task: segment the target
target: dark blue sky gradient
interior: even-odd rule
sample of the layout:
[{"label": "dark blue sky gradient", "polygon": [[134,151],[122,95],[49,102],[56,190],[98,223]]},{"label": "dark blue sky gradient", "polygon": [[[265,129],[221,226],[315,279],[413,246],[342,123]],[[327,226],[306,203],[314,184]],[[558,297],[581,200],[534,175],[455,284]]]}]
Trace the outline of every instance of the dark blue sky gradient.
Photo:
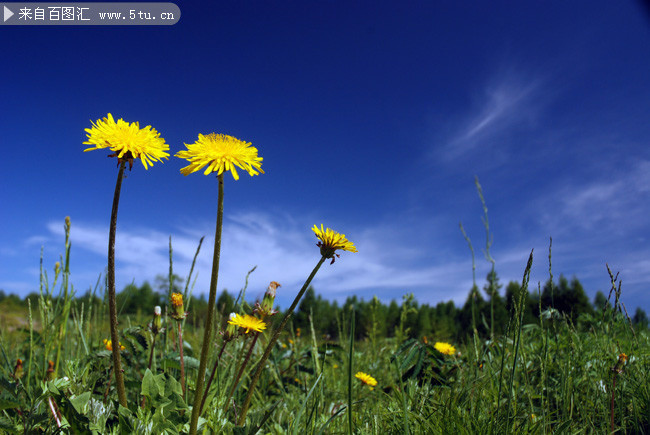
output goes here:
[{"label": "dark blue sky gradient", "polygon": [[[104,150],[83,153],[86,127],[108,113],[158,129],[175,154],[200,133],[221,132],[252,142],[264,158],[263,175],[226,181],[226,222],[219,289],[239,290],[248,269],[257,264],[250,288],[254,297],[273,279],[283,284],[278,301],[286,306],[319,257],[310,225],[322,223],[344,233],[358,246],[359,254],[346,254],[318,274],[314,287],[328,298],[342,300],[352,293],[367,299],[376,294],[386,301],[413,291],[420,302],[464,301],[471,285],[471,255],[457,225],[462,220],[477,250],[477,280],[481,287],[489,267],[479,250],[485,245],[482,211],[472,179],[477,175],[484,189],[494,241],[492,252],[501,281],[520,280],[530,249],[535,249],[533,285],[548,278],[548,238],[553,237],[554,275],[578,276],[592,299],[596,291],[610,289],[604,262],[621,272],[625,305],[650,310],[650,225],[647,218],[650,208],[650,21],[638,1],[475,2],[463,4],[444,2],[217,2],[181,4],[180,23],[169,27],[2,27],[1,170],[0,288],[23,295],[38,288],[39,247],[44,246],[45,263],[50,269],[61,251],[63,217],[72,216],[72,281],[80,293],[94,283],[104,267],[108,221],[116,173],[115,163]],[[216,210],[216,180],[199,174],[180,176],[181,160],[172,158],[146,171],[138,161],[124,183],[118,220],[118,289],[134,280],[139,284],[167,271],[167,237],[173,235],[177,273],[185,277],[199,237],[206,234],[195,292],[207,293]]]}]

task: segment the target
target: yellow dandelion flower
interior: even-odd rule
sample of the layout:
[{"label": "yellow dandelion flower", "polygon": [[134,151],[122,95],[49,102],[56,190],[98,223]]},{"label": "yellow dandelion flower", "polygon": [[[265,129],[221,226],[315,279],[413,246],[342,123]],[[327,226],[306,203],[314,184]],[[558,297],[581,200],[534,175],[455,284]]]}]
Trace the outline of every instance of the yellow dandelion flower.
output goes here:
[{"label": "yellow dandelion flower", "polygon": [[[113,350],[112,344],[112,340],[104,339],[103,342],[105,346],[106,350],[111,351]],[[120,350],[125,350],[125,348],[120,342]]]},{"label": "yellow dandelion flower", "polygon": [[320,240],[317,245],[320,249],[321,255],[327,258],[332,258],[332,263],[334,263],[334,256],[339,257],[335,252],[338,249],[355,253],[358,252],[356,248],[352,242],[348,241],[344,234],[341,234],[329,228],[324,229],[322,223],[320,229],[315,224],[312,228],[316,236]]},{"label": "yellow dandelion flower", "polygon": [[85,128],[88,140],[82,143],[95,146],[85,149],[84,152],[97,149],[109,148],[115,153],[108,157],[118,156],[119,161],[128,161],[131,169],[134,158],[140,158],[145,169],[152,165],[154,161],[161,161],[168,158],[169,147],[157,131],[149,125],[141,129],[138,122],[129,123],[120,118],[117,123],[109,112],[107,116],[92,123],[92,128]]},{"label": "yellow dandelion flower", "polygon": [[250,329],[261,333],[266,328],[266,324],[261,320],[253,316],[249,315],[245,315],[241,316],[237,314],[232,318],[228,322],[229,324],[241,327],[241,328],[245,329],[245,333],[249,333]]},{"label": "yellow dandelion flower", "polygon": [[179,306],[183,307],[183,298],[182,294],[178,293],[172,293],[171,297],[172,303],[172,304],[174,307]]},{"label": "yellow dandelion flower", "polygon": [[627,361],[628,357],[625,353],[621,353],[619,356],[619,361],[622,361],[620,362],[625,363]]},{"label": "yellow dandelion flower", "polygon": [[447,343],[441,342],[436,342],[434,346],[435,349],[441,353],[447,355],[453,355],[456,351],[455,347]]},{"label": "yellow dandelion flower", "polygon": [[188,149],[177,152],[175,156],[189,161],[191,164],[181,169],[181,173],[186,176],[201,169],[207,165],[204,175],[217,171],[217,175],[221,175],[224,171],[231,171],[235,180],[239,179],[236,166],[254,176],[264,172],[261,168],[262,157],[258,157],[258,150],[249,143],[224,134],[211,133],[207,135],[199,134],[196,142],[192,144],[184,144]]},{"label": "yellow dandelion flower", "polygon": [[365,373],[361,372],[357,372],[354,376],[362,382],[362,383],[367,385],[372,388],[373,387],[377,385],[377,380],[371,376]]},{"label": "yellow dandelion flower", "polygon": [[172,310],[171,317],[177,320],[182,320],[189,314],[184,311],[183,298],[182,294],[173,292],[171,296]]}]

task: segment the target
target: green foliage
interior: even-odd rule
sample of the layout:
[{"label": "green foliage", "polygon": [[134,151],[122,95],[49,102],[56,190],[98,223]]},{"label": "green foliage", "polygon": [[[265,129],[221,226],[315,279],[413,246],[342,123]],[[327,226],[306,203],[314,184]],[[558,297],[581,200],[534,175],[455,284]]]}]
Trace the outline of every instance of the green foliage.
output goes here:
[{"label": "green foliage", "polygon": [[[646,312],[638,308],[630,320],[622,304],[620,280],[611,274],[611,302],[599,291],[592,307],[579,280],[561,277],[529,295],[527,286],[532,256],[521,282],[509,282],[503,294],[495,268],[487,275],[483,293],[475,284],[460,310],[451,302],[419,305],[411,294],[385,305],[377,297],[367,302],[350,295],[341,307],[308,289],[289,328],[273,348],[254,393],[245,427],[234,425],[243,399],[250,386],[250,376],[273,329],[273,319],[267,319],[269,326],[253,347],[250,333],[225,343],[218,334],[209,364],[216,372],[198,429],[216,433],[452,433],[609,433],[611,424],[618,433],[650,433],[650,334]],[[183,331],[184,343],[178,344],[178,323],[164,320],[166,339],[156,339],[148,326],[155,305],[167,305],[167,291],[179,289],[184,281],[171,273],[167,282],[160,281],[155,292],[149,284],[128,286],[120,295],[120,343],[129,407],[119,406],[113,380],[112,356],[102,341],[109,336],[102,280],[79,297],[69,282],[70,244],[66,236],[65,255],[50,277],[42,267],[39,291],[23,299],[0,292],[4,328],[0,332],[0,433],[186,434],[199,367],[195,352],[203,334],[206,300],[191,298],[191,312]],[[222,329],[226,315],[238,302],[225,290],[218,299],[218,329]],[[183,346],[187,386],[185,395],[179,382],[181,364],[179,346]],[[449,356],[436,350],[436,341],[451,343],[457,348]],[[353,375],[359,370],[377,379],[376,386],[366,385]],[[251,358],[241,377],[234,381],[244,359]],[[241,308],[249,314],[251,307],[243,301]]]}]

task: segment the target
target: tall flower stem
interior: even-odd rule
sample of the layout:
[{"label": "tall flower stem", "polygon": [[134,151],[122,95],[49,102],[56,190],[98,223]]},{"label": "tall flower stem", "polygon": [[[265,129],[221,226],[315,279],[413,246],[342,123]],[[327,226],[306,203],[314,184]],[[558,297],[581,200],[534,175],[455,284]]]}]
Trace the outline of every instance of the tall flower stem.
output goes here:
[{"label": "tall flower stem", "polygon": [[228,342],[229,341],[224,339],[222,346],[216,360],[210,377],[207,383],[201,402],[199,410],[199,415],[201,414],[209,393],[209,391],[222,355]]},{"label": "tall flower stem", "polygon": [[242,408],[238,421],[238,426],[243,426],[246,420],[247,413],[256,385],[259,380],[261,373],[270,354],[274,346],[292,314],[314,277],[327,257],[323,255],[305,282],[303,286],[295,298],[292,304],[287,311],[279,326],[275,330],[265,350],[263,355],[258,364],[254,373],[245,399]]},{"label": "tall flower stem", "polygon": [[182,396],[185,400],[186,389],[185,382],[185,377],[184,356],[183,349],[182,326],[182,321],[178,321],[178,334],[180,354],[181,379]]},{"label": "tall flower stem", "polygon": [[235,379],[228,397],[225,403],[224,408],[226,410],[228,409],[230,401],[233,395],[238,383],[240,380],[245,368],[247,365],[256,343],[259,337],[260,332],[256,332],[256,334],[251,344],[244,360],[242,363],[238,373]]},{"label": "tall flower stem", "polygon": [[223,218],[223,192],[224,180],[223,173],[218,176],[218,204],[212,272],[209,292],[208,309],[199,366],[192,412],[190,431],[191,435],[196,434],[200,409],[201,399],[203,394],[204,380],[211,340],[212,325],[216,300],[217,283],[219,267],[221,241]]},{"label": "tall flower stem", "polygon": [[113,370],[115,375],[116,385],[120,405],[127,408],[127,400],[121,362],[119,339],[117,327],[117,316],[115,286],[115,248],[116,226],[117,215],[122,182],[126,162],[122,161],[120,165],[113,200],[109,232],[108,257],[108,270],[107,274],[110,330],[112,344]]},{"label": "tall flower stem", "polygon": [[614,417],[615,399],[615,395],[616,377],[617,373],[615,371],[613,375],[612,386],[612,392],[610,408],[610,423],[611,433],[614,433]]}]

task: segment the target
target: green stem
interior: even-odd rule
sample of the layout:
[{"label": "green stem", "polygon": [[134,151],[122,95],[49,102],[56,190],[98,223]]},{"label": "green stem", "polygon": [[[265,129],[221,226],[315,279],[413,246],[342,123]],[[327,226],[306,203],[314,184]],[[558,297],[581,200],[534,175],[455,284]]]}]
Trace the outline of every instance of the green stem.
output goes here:
[{"label": "green stem", "polygon": [[185,384],[185,380],[184,357],[183,349],[182,326],[182,322],[180,319],[178,322],[178,334],[180,354],[181,379],[182,396],[185,400],[185,391],[186,389]]},{"label": "green stem", "polygon": [[[149,360],[148,365],[148,369],[151,370],[154,353],[155,343],[157,334],[151,334],[153,335],[150,352]],[[143,395],[142,398],[141,404],[141,408],[144,409],[146,401],[146,396]]]},{"label": "green stem", "polygon": [[217,281],[218,277],[223,217],[223,191],[224,181],[223,174],[218,176],[218,204],[213,263],[209,294],[208,309],[204,334],[201,354],[191,419],[190,434],[192,435],[196,434],[200,409],[200,405],[203,392],[204,380],[211,340],[212,326],[214,308],[216,301]]},{"label": "green stem", "polygon": [[120,165],[113,200],[109,232],[108,257],[108,273],[107,271],[110,330],[112,344],[113,370],[115,375],[116,385],[120,405],[124,407],[128,407],[121,362],[120,349],[120,344],[117,327],[118,322],[117,317],[115,283],[115,247],[116,225],[117,215],[122,181],[126,162],[122,161]]},{"label": "green stem", "polygon": [[354,346],[355,324],[355,317],[356,319],[355,311],[353,305],[351,312],[351,324],[350,329],[349,350],[348,373],[348,434],[353,435],[352,408],[352,394],[353,352]]},{"label": "green stem", "polygon": [[217,369],[222,355],[229,340],[224,340],[221,349],[218,355],[216,360],[210,377],[208,381],[202,398],[201,403],[199,410],[199,415],[201,414],[206,400]]},{"label": "green stem", "polygon": [[323,255],[307,279],[300,291],[287,311],[279,326],[275,330],[266,348],[262,357],[258,363],[250,384],[247,395],[242,406],[241,414],[238,420],[238,426],[243,426],[256,384],[259,380],[261,373],[270,354],[281,333],[286,325],[294,310],[307,289],[309,285],[321,266],[326,259]]},{"label": "green stem", "polygon": [[614,371],[612,385],[612,392],[610,410],[610,425],[611,433],[614,433],[614,411],[615,397],[616,375],[617,375],[616,371]]},{"label": "green stem", "polygon": [[259,337],[260,332],[256,332],[256,334],[251,344],[244,360],[242,363],[234,382],[228,397],[225,403],[224,410],[227,410],[229,406],[229,403],[235,391],[243,373],[245,368],[247,365],[251,355],[254,347]]}]

